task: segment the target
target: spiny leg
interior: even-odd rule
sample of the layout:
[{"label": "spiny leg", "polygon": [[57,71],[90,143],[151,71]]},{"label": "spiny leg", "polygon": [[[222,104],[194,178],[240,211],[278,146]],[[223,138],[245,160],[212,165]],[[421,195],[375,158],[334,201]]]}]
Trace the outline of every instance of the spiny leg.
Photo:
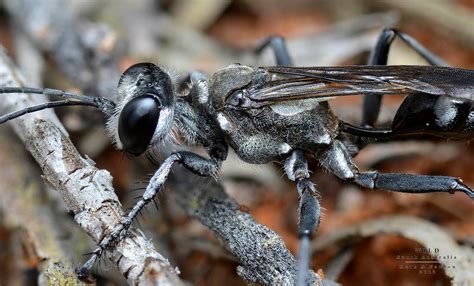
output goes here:
[{"label": "spiny leg", "polygon": [[[437,66],[449,66],[441,59],[435,55],[410,36],[394,29],[384,29],[378,39],[374,48],[371,53],[368,61],[368,65],[386,65],[390,47],[396,36],[397,36],[432,65]],[[382,95],[369,94],[364,97],[363,108],[363,113],[362,126],[373,126],[377,120],[380,110]]]},{"label": "spiny leg", "polygon": [[256,53],[259,54],[267,47],[271,48],[274,54],[276,61],[277,65],[286,66],[293,66],[293,60],[292,60],[285,42],[284,38],[277,36],[270,36],[262,42],[255,50]]},{"label": "spiny leg", "polygon": [[314,184],[309,179],[309,174],[307,161],[302,150],[294,150],[284,163],[284,169],[289,179],[296,182],[299,196],[299,227],[298,234],[300,241],[300,245],[297,256],[297,276],[296,285],[301,286],[307,284],[308,270],[310,267],[310,242],[314,233],[317,231],[320,221],[320,205],[317,196],[317,192]]},{"label": "spiny leg", "polygon": [[216,174],[220,165],[221,161],[214,159],[207,159],[191,152],[182,151],[171,154],[160,166],[151,179],[142,197],[133,207],[130,212],[126,215],[121,223],[113,229],[111,233],[103,238],[100,242],[98,247],[91,253],[92,255],[88,261],[80,268],[76,272],[78,276],[81,280],[85,280],[89,275],[91,269],[97,260],[103,253],[103,252],[112,247],[125,237],[132,223],[136,217],[145,206],[154,199],[159,191],[163,186],[170,172],[172,167],[175,163],[179,163],[194,173],[201,176],[210,176]]}]

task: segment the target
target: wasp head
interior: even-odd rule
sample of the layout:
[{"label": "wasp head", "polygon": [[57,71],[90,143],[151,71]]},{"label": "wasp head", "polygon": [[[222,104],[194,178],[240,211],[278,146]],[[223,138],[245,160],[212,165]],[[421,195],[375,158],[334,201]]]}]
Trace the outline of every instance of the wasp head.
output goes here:
[{"label": "wasp head", "polygon": [[175,101],[173,86],[170,76],[154,64],[148,63],[139,63],[128,68],[122,75],[118,84],[118,103],[115,111],[108,121],[107,126],[110,134],[118,148],[134,155],[139,155],[145,152],[148,146],[163,140],[171,128],[173,122]]}]

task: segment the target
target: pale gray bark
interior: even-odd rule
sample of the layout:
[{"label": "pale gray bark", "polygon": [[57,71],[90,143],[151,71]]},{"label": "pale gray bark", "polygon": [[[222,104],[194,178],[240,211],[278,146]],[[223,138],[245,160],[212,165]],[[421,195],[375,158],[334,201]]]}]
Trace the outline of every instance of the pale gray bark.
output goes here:
[{"label": "pale gray bark", "polygon": [[[82,157],[75,148],[65,133],[64,129],[52,111],[43,111],[21,117],[11,122],[13,128],[40,166],[44,174],[44,178],[58,191],[77,222],[96,242],[121,221],[123,211],[112,186],[112,178],[106,170],[97,169],[91,161]],[[178,285],[182,284],[177,275],[176,270],[171,267],[168,261],[155,250],[152,243],[145,238],[141,232],[132,231],[129,237],[119,242],[115,248],[108,253],[111,260],[118,266],[119,270],[127,279],[130,284],[143,285],[147,283],[153,283],[163,285]],[[40,99],[45,100],[43,96],[39,96],[28,94],[3,94],[0,103],[0,109],[3,113],[8,112],[37,104]],[[4,52],[0,49],[0,86],[25,86],[26,82]]]},{"label": "pale gray bark", "polygon": [[[250,214],[241,210],[239,204],[228,196],[220,185],[211,178],[207,178],[187,180],[182,179],[190,176],[190,172],[182,168],[175,168],[169,179],[173,186],[172,195],[189,215],[197,219],[204,225],[209,228],[232,254],[236,257],[240,264],[237,268],[237,272],[246,282],[267,285],[294,285],[296,281],[296,273],[297,269],[294,256],[289,252],[280,236],[269,228],[256,222]],[[329,280],[321,280],[315,272],[310,271],[310,285],[322,285],[327,286],[339,284]]]}]

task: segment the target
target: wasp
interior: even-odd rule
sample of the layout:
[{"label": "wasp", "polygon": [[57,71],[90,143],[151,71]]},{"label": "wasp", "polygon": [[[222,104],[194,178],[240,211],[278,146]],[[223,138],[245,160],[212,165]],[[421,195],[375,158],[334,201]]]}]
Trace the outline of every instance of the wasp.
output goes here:
[{"label": "wasp", "polygon": [[[474,71],[450,67],[411,37],[394,29],[385,29],[381,34],[366,66],[315,67],[294,67],[282,37],[271,37],[256,50],[272,47],[278,66],[258,67],[234,64],[217,71],[209,77],[200,72],[192,72],[184,83],[177,85],[163,69],[151,63],[134,64],[122,74],[118,84],[118,102],[113,102],[104,98],[84,96],[51,89],[2,87],[0,93],[38,93],[65,98],[11,113],[0,117],[2,123],[27,113],[47,108],[69,105],[86,105],[98,108],[106,115],[108,133],[118,149],[139,156],[164,142],[176,140],[175,133],[185,144],[202,146],[208,152],[206,157],[187,151],[173,152],[164,160],[151,178],[141,198],[113,231],[103,238],[89,260],[78,271],[79,276],[84,278],[100,255],[125,235],[138,213],[153,200],[165,183],[173,165],[180,164],[199,176],[216,176],[222,163],[226,158],[230,146],[242,161],[254,164],[282,161],[287,178],[295,182],[299,197],[299,233],[300,240],[297,285],[305,285],[309,265],[309,244],[319,225],[321,209],[315,184],[310,179],[307,158],[314,158],[326,170],[342,180],[370,189],[380,189],[406,193],[463,192],[474,200],[474,192],[458,178],[372,171],[361,172],[352,160],[360,150],[370,143],[414,136],[433,136],[454,139],[470,140],[474,133]],[[334,97],[364,95],[363,117],[362,124],[357,126],[338,119],[327,102]],[[390,45],[397,36],[428,61],[433,66],[386,66]],[[406,95],[389,128],[374,128],[383,95],[402,94]]]}]

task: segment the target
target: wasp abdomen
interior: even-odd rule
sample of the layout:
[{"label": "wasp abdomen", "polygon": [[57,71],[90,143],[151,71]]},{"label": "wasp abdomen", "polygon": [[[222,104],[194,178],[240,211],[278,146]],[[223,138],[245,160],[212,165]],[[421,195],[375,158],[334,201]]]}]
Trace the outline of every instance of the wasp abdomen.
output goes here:
[{"label": "wasp abdomen", "polygon": [[393,120],[392,127],[393,132],[398,135],[413,134],[427,134],[443,136],[462,136],[466,127],[472,107],[472,102],[469,100],[451,97],[434,95],[422,94],[411,94],[405,98]]}]

